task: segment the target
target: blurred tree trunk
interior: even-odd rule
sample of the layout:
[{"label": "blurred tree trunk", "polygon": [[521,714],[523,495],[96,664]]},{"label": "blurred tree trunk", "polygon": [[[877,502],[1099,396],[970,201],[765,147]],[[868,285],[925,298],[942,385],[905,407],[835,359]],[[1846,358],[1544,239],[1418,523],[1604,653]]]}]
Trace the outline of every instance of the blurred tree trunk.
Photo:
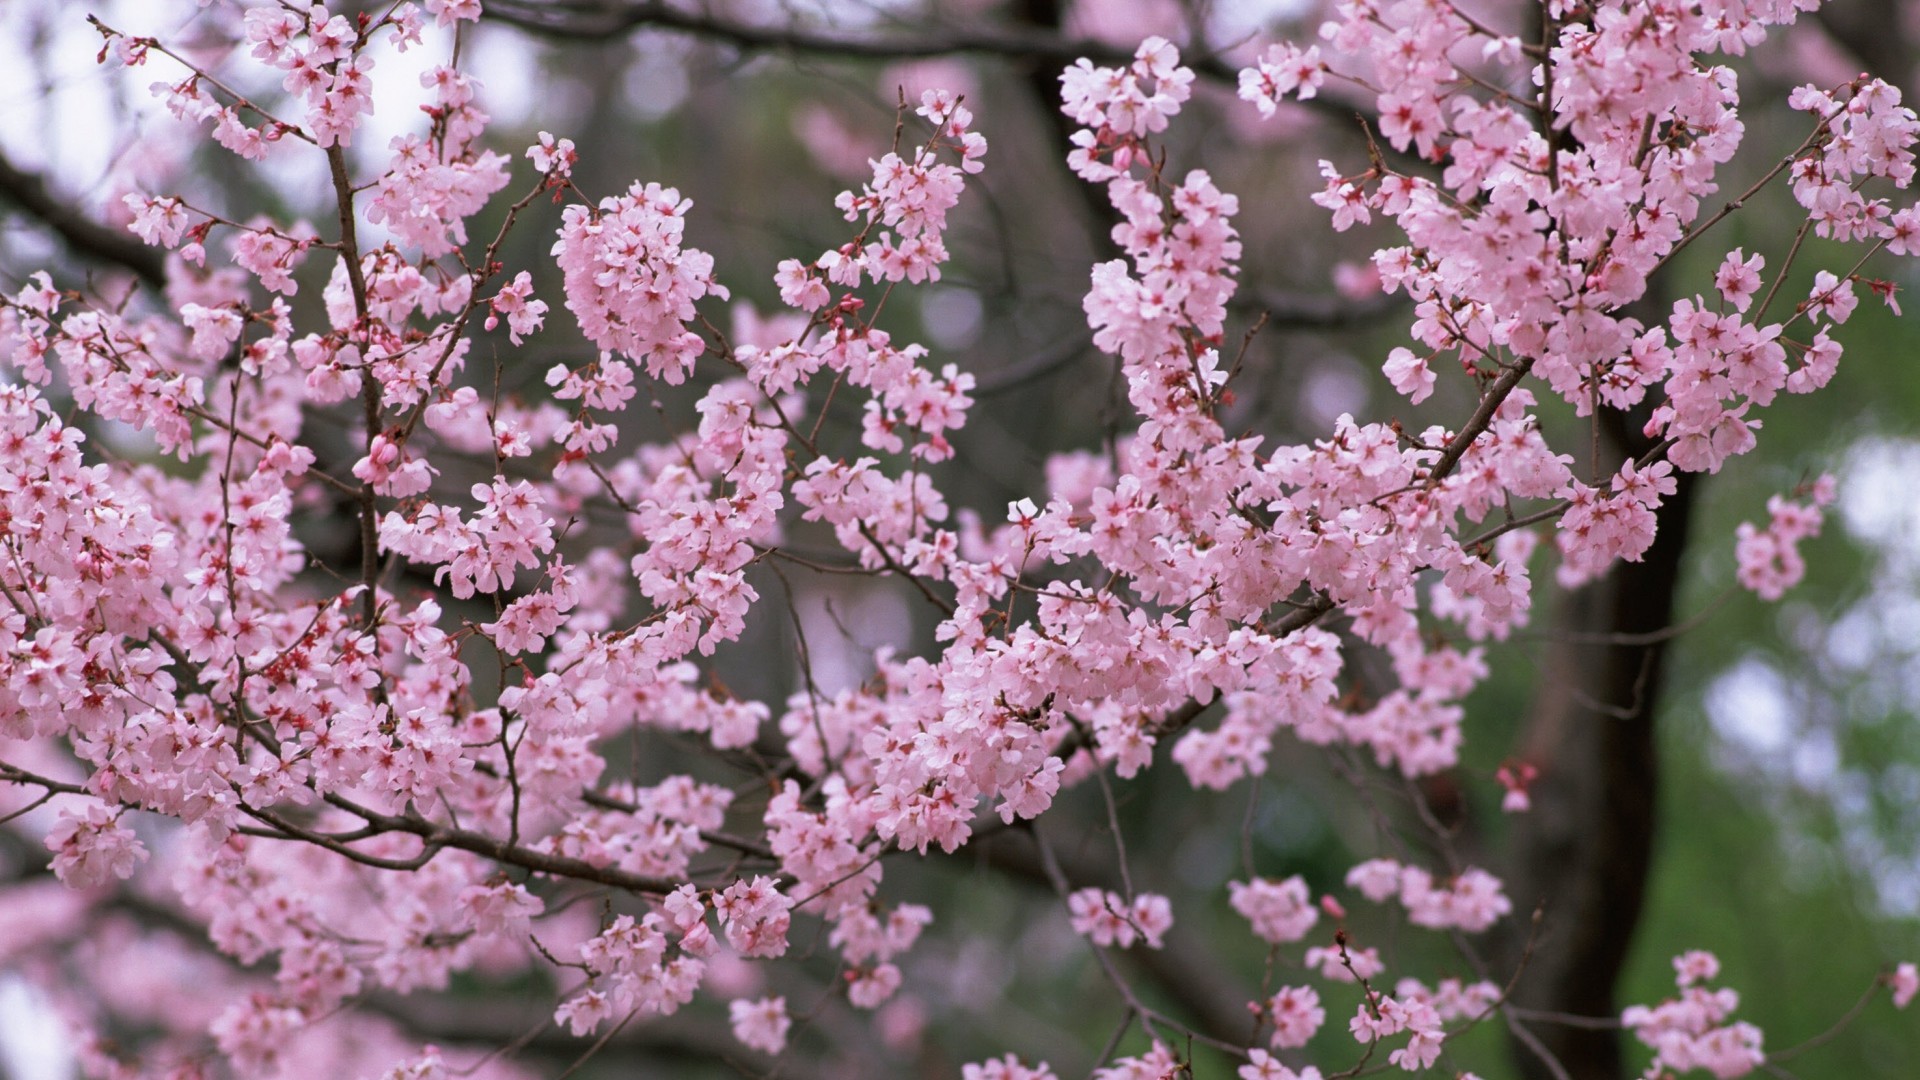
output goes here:
[{"label": "blurred tree trunk", "polygon": [[1895,85],[1905,88],[1911,86],[1916,60],[1905,33],[1906,12],[1898,5],[1885,3],[1880,0],[1836,0],[1818,9],[1817,16],[1819,23],[1834,40],[1857,57],[1865,69]]},{"label": "blurred tree trunk", "polygon": [[[1517,913],[1543,907],[1543,920],[1512,999],[1522,1008],[1582,1017],[1618,1017],[1618,985],[1645,899],[1657,819],[1657,713],[1669,640],[1659,632],[1671,626],[1699,477],[1680,473],[1678,492],[1659,509],[1657,540],[1640,563],[1619,565],[1605,578],[1567,596],[1555,619],[1536,694],[1514,753],[1539,769],[1530,813],[1517,816],[1508,851],[1507,884]],[[1872,72],[1899,85],[1910,84],[1915,62],[1900,10],[1874,0],[1834,0],[1816,14],[1821,28]],[[1574,1080],[1617,1080],[1626,1075],[1622,1032],[1572,1027],[1542,1019],[1528,1025]],[[1601,433],[1612,466],[1650,450],[1636,414],[1606,413]],[[1527,953],[1527,921],[1523,916],[1500,944],[1504,970],[1511,971]],[[1523,1076],[1535,1080],[1555,1075],[1534,1051],[1516,1042],[1512,1050]]]},{"label": "blurred tree trunk", "polygon": [[[1641,562],[1618,564],[1607,576],[1567,595],[1554,620],[1536,691],[1515,755],[1540,770],[1532,787],[1533,809],[1514,819],[1506,881],[1519,918],[1501,945],[1506,971],[1526,961],[1512,999],[1526,1009],[1583,1017],[1615,1017],[1620,1009],[1616,988],[1641,914],[1651,863],[1657,816],[1658,759],[1655,724],[1669,640],[1660,632],[1672,625],[1698,477],[1678,474],[1678,491],[1659,508],[1657,539]],[[1621,1033],[1540,1021],[1529,1025],[1574,1080],[1615,1080],[1624,1075]],[[1610,469],[1649,450],[1636,417],[1609,410],[1602,415],[1603,448]],[[1556,1075],[1533,1049],[1513,1047],[1523,1075],[1536,1079]],[[1528,956],[1528,918],[1537,907],[1544,915]]]}]

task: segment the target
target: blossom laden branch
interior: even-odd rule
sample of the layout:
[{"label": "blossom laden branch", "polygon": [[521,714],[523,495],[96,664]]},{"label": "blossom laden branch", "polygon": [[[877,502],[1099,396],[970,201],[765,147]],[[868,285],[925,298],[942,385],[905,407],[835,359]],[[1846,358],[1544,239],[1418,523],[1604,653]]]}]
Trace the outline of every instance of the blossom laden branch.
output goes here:
[{"label": "blossom laden branch", "polygon": [[[1449,1038],[1496,1013],[1554,1069],[1472,940],[1512,912],[1501,884],[1460,857],[1417,784],[1460,769],[1468,698],[1490,676],[1489,646],[1529,622],[1536,546],[1549,539],[1570,587],[1646,556],[1681,473],[1716,471],[1753,448],[1759,410],[1830,377],[1859,269],[1823,273],[1793,315],[1769,323],[1760,262],[1731,251],[1711,289],[1658,315],[1632,315],[1654,272],[1719,219],[1697,223],[1716,168],[1738,152],[1737,98],[1714,53],[1746,45],[1690,4],[1550,21],[1538,47],[1435,3],[1343,11],[1318,50],[1277,46],[1238,80],[1260,114],[1340,78],[1372,95],[1379,116],[1360,172],[1325,163],[1317,202],[1340,230],[1391,221],[1407,241],[1374,257],[1385,303],[1410,305],[1413,342],[1382,364],[1386,381],[1417,406],[1447,377],[1477,396],[1457,427],[1339,418],[1322,437],[1291,446],[1233,430],[1242,204],[1204,169],[1177,170],[1165,138],[1219,62],[1187,63],[1169,40],[1077,58],[1060,79],[1073,170],[1113,207],[1118,256],[1092,267],[1081,310],[1131,415],[1106,446],[1051,458],[1047,488],[988,523],[950,501],[946,467],[983,384],[892,329],[901,294],[950,270],[949,227],[988,151],[966,102],[930,89],[863,182],[839,195],[845,242],[777,265],[774,317],[735,306],[716,256],[688,241],[693,200],[644,180],[595,200],[573,181],[585,146],[547,132],[513,159],[488,147],[475,83],[454,64],[429,69],[423,127],[349,170],[377,54],[414,49],[483,15],[477,0],[429,0],[356,15],[259,3],[225,26],[286,93],[255,104],[221,68],[160,86],[170,109],[245,161],[282,154],[332,187],[333,240],[297,224],[246,224],[162,194],[131,196],[134,232],[181,255],[180,297],[112,308],[35,278],[0,304],[18,384],[0,388],[1,733],[71,764],[83,783],[0,775],[63,818],[46,833],[60,877],[86,887],[148,873],[147,825],[162,830],[183,904],[223,952],[276,973],[181,1038],[252,1074],[371,985],[402,993],[487,966],[566,977],[552,1016],[594,1054],[634,1019],[721,997],[744,1044],[779,1055],[814,1037],[778,994],[727,988],[733,959],[793,965],[813,929],[833,958],[832,1009],[881,1010],[908,982],[901,963],[936,913],[896,898],[889,854],[959,851],[995,828],[1039,831],[1067,789],[1094,781],[1114,843],[1118,885],[1071,885],[1043,843],[1041,866],[1151,1049],[1102,1070],[1117,1077],[1181,1069],[1176,1025],[1130,987],[1109,948],[1167,948],[1174,898],[1134,888],[1113,779],[1176,766],[1197,793],[1262,783],[1286,739],[1318,747],[1369,798],[1375,768],[1408,791],[1435,844],[1357,865],[1343,887],[1449,942],[1481,980],[1426,982],[1349,931],[1336,890],[1248,875],[1228,890],[1254,935],[1275,949],[1300,943],[1322,913],[1342,925],[1301,957],[1302,981],[1358,985],[1355,1039],[1408,1072],[1433,1068]],[[773,561],[900,582],[938,618],[925,651],[865,655],[849,684],[761,702],[728,686],[714,657],[749,642]],[[1781,168],[1815,236],[1908,254],[1920,213],[1879,192],[1907,187],[1920,123],[1883,83],[1796,94],[1821,131]],[[1758,1045],[1692,958],[1676,999],[1628,1021],[1666,1061],[1751,1062]],[[549,300],[568,309],[592,351],[562,356],[529,395],[467,369],[476,314],[515,345],[545,331]],[[1542,403],[1556,397],[1577,413],[1642,408],[1652,451],[1578,478]],[[1797,543],[1818,526],[1818,496],[1741,535],[1742,580],[1768,594],[1793,584]],[[642,2],[614,13],[751,48],[838,49],[833,34],[749,27]],[[563,204],[551,254],[558,290],[507,260],[503,240],[541,196]],[[1325,1019],[1305,984],[1250,1003],[1272,1051],[1296,1049]],[[320,552],[296,515],[332,490],[353,495],[359,558]],[[75,411],[153,434],[170,472],[105,453],[65,418]],[[538,174],[488,243],[466,232],[523,160]],[[1251,1080],[1301,1075],[1230,1031],[1215,1041]],[[313,468],[326,427],[346,429],[354,483]],[[1452,59],[1477,55],[1489,72],[1544,70],[1537,102]],[[938,47],[1044,58],[1035,41],[982,35]],[[332,253],[317,305],[290,305],[314,247]],[[166,45],[109,31],[107,56],[136,68]],[[586,7],[500,2],[494,12],[585,19]],[[644,443],[627,411],[638,399],[663,421]],[[1049,1077],[1006,1056],[970,1073]],[[433,1075],[440,1051],[425,1048],[395,1075]],[[1040,355],[999,390],[1066,361]],[[1396,172],[1387,149],[1437,165]],[[233,264],[205,265],[218,232]]]},{"label": "blossom laden branch", "polygon": [[45,178],[20,168],[10,159],[0,154],[0,196],[35,217],[78,253],[130,271],[151,288],[159,289],[166,280],[165,261],[161,254],[123,232],[97,222],[76,207],[72,200],[59,197],[49,190]]}]

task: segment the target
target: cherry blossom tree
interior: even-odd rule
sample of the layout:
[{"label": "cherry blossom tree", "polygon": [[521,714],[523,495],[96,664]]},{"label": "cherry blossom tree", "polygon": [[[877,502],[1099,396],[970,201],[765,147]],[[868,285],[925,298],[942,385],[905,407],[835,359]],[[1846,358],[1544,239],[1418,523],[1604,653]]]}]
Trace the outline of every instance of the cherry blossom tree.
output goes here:
[{"label": "cherry blossom tree", "polygon": [[[41,860],[0,894],[15,935],[2,951],[62,1015],[88,1076],[521,1076],[537,1039],[584,1063],[631,1026],[757,1075],[884,1074],[870,1048],[919,1038],[913,951],[965,913],[899,884],[925,865],[975,857],[1038,880],[1104,978],[1107,1042],[1049,1064],[1018,1035],[956,1070],[966,1079],[1219,1075],[1284,1080],[1394,1071],[1453,1077],[1503,1068],[1479,1030],[1504,1031],[1523,1070],[1556,1077],[1618,1075],[1618,1032],[1645,1074],[1740,1076],[1779,1062],[1706,951],[1679,955],[1667,999],[1584,1011],[1542,1009],[1554,945],[1601,915],[1480,863],[1439,796],[1476,785],[1515,817],[1516,845],[1551,846],[1560,778],[1545,759],[1463,769],[1471,697],[1545,592],[1614,581],[1664,604],[1625,637],[1666,634],[1673,588],[1632,576],[1685,522],[1671,513],[1699,476],[1740,468],[1773,404],[1831,380],[1856,306],[1893,297],[1867,260],[1920,254],[1912,149],[1920,124],[1892,84],[1867,76],[1794,90],[1802,141],[1778,159],[1748,162],[1735,59],[1816,6],[1813,0],[1549,2],[1519,21],[1436,0],[1345,0],[1312,43],[1269,41],[1232,80],[1248,123],[1331,97],[1362,107],[1363,152],[1322,162],[1312,205],[1381,242],[1348,291],[1407,304],[1406,342],[1372,361],[1409,410],[1432,398],[1465,406],[1431,424],[1347,415],[1297,444],[1236,424],[1253,324],[1236,315],[1248,206],[1174,147],[1203,75],[1163,36],[1116,55],[994,31],[962,45],[1043,55],[1067,137],[1056,150],[1110,219],[1115,256],[1082,269],[1084,330],[1118,374],[1121,403],[1105,441],[1049,460],[1047,486],[993,509],[957,501],[958,434],[981,409],[979,377],[892,328],[888,308],[940,281],[995,125],[948,88],[902,100],[891,144],[830,207],[842,239],[762,266],[726,266],[692,240],[702,197],[643,177],[603,191],[584,180],[602,133],[544,130],[530,146],[496,139],[461,42],[486,12],[479,0],[363,6],[210,2],[185,42],[96,21],[102,65],[133,70],[234,175],[319,182],[333,213],[316,222],[232,213],[221,200],[155,188],[123,193],[118,230],[67,218],[65,232],[137,273],[81,282],[38,271],[0,301],[8,378],[0,390],[0,811]],[[1325,881],[1243,860],[1237,875],[1188,909],[1134,873],[1155,855],[1127,848],[1123,785],[1168,773],[1196,799],[1257,796],[1279,764],[1318,768],[1367,802],[1376,839]],[[898,583],[937,625],[924,649],[878,651],[862,681],[821,686],[791,596],[766,595],[796,573]],[[1728,537],[1741,586],[1771,601],[1797,585],[1835,486],[1815,476]],[[427,1011],[493,985],[539,998],[540,1025],[469,1045],[433,1038]],[[769,622],[794,624],[798,676],[783,699],[736,694],[715,664]],[[378,66],[429,55],[420,120],[385,148],[366,146]],[[1732,218],[1780,188],[1799,209],[1784,250],[1734,247]],[[1864,1009],[1908,1006],[1920,980],[1898,957],[1854,956]],[[1222,986],[1206,948],[1263,954],[1263,981]],[[516,263],[511,243],[544,208],[558,208],[542,262]],[[1204,902],[1233,913],[1230,940],[1177,936]],[[1097,808],[1098,853],[1060,842],[1072,806]],[[763,317],[732,293],[769,280],[784,310]],[[586,346],[531,360],[564,319]],[[503,393],[502,368],[537,363],[540,378]],[[503,331],[513,353],[490,364],[476,344]],[[508,19],[543,20],[541,5],[502,2]]]}]

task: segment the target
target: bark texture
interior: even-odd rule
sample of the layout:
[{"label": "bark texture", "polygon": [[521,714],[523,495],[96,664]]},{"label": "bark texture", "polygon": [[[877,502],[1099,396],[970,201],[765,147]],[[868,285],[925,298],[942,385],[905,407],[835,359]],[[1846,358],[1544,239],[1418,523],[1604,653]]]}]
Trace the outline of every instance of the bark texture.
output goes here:
[{"label": "bark texture", "polygon": [[[1618,564],[1606,577],[1568,595],[1557,617],[1517,756],[1537,767],[1532,812],[1515,817],[1506,882],[1517,912],[1544,911],[1529,957],[1526,919],[1517,919],[1502,946],[1508,972],[1525,960],[1513,1001],[1526,1009],[1585,1017],[1618,1016],[1616,989],[1640,917],[1653,858],[1659,773],[1655,723],[1676,601],[1698,478],[1679,473],[1678,490],[1659,510],[1657,540],[1639,563]],[[1615,1080],[1624,1075],[1622,1033],[1542,1022],[1529,1025],[1573,1080]],[[1628,434],[1637,423],[1613,413],[1606,440],[1617,456],[1643,454],[1648,447]],[[1515,1057],[1528,1080],[1557,1075],[1535,1050],[1515,1045]]]}]

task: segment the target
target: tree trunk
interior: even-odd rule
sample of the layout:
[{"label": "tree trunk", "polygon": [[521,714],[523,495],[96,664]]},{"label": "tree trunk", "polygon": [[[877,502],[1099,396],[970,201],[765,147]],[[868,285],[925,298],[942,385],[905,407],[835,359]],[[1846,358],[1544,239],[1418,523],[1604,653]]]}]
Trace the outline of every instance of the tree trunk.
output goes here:
[{"label": "tree trunk", "polygon": [[[1607,576],[1568,595],[1558,616],[1517,755],[1540,771],[1531,789],[1533,809],[1515,818],[1507,880],[1517,913],[1544,912],[1529,955],[1526,917],[1501,944],[1508,971],[1526,961],[1513,995],[1514,1004],[1543,1012],[1605,1018],[1618,1016],[1617,985],[1642,909],[1651,862],[1657,811],[1658,761],[1655,720],[1668,641],[1659,632],[1671,626],[1698,478],[1678,473],[1678,491],[1659,508],[1657,538],[1641,562],[1618,564]],[[1622,1034],[1538,1021],[1528,1024],[1574,1080],[1616,1080],[1623,1075]],[[1647,448],[1628,431],[1633,421],[1615,412],[1608,442],[1620,453],[1643,454]],[[1516,1044],[1514,1054],[1528,1080],[1556,1075],[1535,1050]]]}]

